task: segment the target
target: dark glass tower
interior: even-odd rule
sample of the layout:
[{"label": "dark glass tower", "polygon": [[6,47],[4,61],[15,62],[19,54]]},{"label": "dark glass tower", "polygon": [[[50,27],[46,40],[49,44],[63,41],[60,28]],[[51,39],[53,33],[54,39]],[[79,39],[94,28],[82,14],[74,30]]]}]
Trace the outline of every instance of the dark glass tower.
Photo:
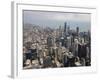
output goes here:
[{"label": "dark glass tower", "polygon": [[65,21],[64,26],[64,35],[66,33],[67,23]]},{"label": "dark glass tower", "polygon": [[79,27],[76,27],[76,31],[78,37],[79,34]]}]

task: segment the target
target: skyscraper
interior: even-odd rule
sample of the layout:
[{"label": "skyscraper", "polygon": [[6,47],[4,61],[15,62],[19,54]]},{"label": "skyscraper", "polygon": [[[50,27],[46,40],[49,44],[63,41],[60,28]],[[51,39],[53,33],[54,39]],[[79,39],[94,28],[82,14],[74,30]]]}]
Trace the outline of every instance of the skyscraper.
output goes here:
[{"label": "skyscraper", "polygon": [[64,35],[66,32],[67,23],[65,21],[64,26]]},{"label": "skyscraper", "polygon": [[79,34],[79,27],[76,27],[76,31],[78,37]]}]

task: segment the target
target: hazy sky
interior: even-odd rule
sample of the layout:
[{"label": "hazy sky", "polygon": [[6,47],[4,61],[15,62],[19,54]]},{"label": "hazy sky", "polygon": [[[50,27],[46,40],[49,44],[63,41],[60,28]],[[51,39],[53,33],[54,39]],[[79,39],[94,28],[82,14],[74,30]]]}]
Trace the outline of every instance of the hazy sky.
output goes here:
[{"label": "hazy sky", "polygon": [[64,27],[62,26],[64,26],[64,22],[67,22],[67,25],[69,25],[71,29],[76,29],[77,25],[79,27],[80,31],[86,31],[90,30],[91,24],[91,14],[88,14],[84,13],[86,14],[80,13],[69,13],[65,12],[67,13],[61,12],[52,12],[38,11],[23,11],[23,18],[24,24],[28,23],[29,24],[34,24],[39,25],[43,27],[44,25],[44,27],[48,26],[49,27],[56,28],[60,26]]}]

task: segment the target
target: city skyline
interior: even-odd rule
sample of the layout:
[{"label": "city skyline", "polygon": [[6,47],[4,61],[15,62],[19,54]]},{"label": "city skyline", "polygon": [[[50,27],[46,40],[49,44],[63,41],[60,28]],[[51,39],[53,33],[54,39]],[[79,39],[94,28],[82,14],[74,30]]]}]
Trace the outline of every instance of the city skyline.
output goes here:
[{"label": "city skyline", "polygon": [[23,21],[23,69],[33,69],[50,68],[69,67],[76,67],[87,66],[91,66],[91,35],[90,28],[91,22],[90,18],[91,18],[90,14],[74,13],[53,12],[35,11],[25,11],[23,15],[24,16]]},{"label": "city skyline", "polygon": [[48,11],[50,12],[44,11],[25,11],[27,10],[23,11],[23,20],[24,24],[30,24],[34,25],[32,24],[39,25],[41,27],[45,27],[58,28],[60,26],[64,26],[64,22],[67,22],[67,24],[70,28],[75,30],[77,26],[78,27],[79,27],[81,32],[88,31],[89,30],[90,32],[91,26],[91,15],[87,13],[71,13],[67,12],[69,13],[65,12],[52,12]]}]

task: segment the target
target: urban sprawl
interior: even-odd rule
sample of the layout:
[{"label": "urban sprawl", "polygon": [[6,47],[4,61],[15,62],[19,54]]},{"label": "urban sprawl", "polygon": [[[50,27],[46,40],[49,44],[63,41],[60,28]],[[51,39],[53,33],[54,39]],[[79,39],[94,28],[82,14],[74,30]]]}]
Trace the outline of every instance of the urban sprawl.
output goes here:
[{"label": "urban sprawl", "polygon": [[81,32],[79,27],[76,26],[76,29],[71,29],[69,24],[68,26],[66,21],[64,24],[65,25],[60,26],[57,28],[43,27],[33,24],[34,25],[28,24],[24,24],[23,31],[23,69],[34,69],[49,68],[53,68],[70,67],[76,67],[87,66],[91,66],[91,39],[90,32],[89,30]]}]

